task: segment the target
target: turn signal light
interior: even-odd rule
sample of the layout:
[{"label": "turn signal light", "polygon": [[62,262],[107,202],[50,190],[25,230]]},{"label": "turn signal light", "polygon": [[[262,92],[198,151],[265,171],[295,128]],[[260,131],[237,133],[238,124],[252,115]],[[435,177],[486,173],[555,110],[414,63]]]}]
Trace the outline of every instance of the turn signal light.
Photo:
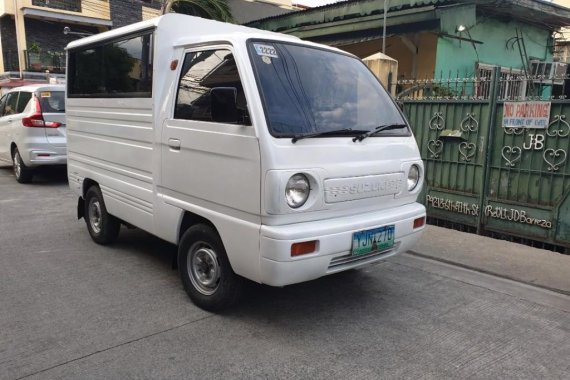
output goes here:
[{"label": "turn signal light", "polygon": [[416,218],[413,223],[413,229],[416,229],[421,227],[424,226],[425,222],[425,217],[420,217],[422,218]]},{"label": "turn signal light", "polygon": [[317,241],[315,240],[313,241],[309,241],[305,242],[295,243],[291,245],[291,256],[293,257],[307,254],[315,252],[316,250]]}]

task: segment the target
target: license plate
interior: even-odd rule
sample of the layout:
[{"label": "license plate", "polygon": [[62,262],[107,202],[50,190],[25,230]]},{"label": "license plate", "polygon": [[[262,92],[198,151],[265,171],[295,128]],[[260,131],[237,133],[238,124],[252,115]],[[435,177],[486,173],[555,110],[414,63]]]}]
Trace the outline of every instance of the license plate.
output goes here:
[{"label": "license plate", "polygon": [[360,231],[353,233],[352,240],[352,256],[358,256],[388,249],[394,245],[395,225],[389,225],[368,230]]}]

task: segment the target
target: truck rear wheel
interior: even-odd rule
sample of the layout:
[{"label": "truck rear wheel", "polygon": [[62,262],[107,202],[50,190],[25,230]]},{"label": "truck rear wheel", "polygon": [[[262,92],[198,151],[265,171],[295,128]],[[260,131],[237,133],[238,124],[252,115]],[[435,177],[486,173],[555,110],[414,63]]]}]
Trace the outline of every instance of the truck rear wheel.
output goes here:
[{"label": "truck rear wheel", "polygon": [[184,233],[179,245],[178,256],[178,266],[182,282],[185,290],[193,302],[202,309],[210,311],[219,311],[233,305],[239,298],[242,292],[244,279],[234,273],[228,260],[227,255],[220,237],[212,227],[203,224],[199,224],[191,227]]},{"label": "truck rear wheel", "polygon": [[108,213],[106,208],[100,188],[97,186],[91,186],[87,191],[85,197],[85,209],[84,216],[90,236],[97,243],[103,245],[110,244],[115,241],[118,236],[120,228],[120,221],[116,218]]}]

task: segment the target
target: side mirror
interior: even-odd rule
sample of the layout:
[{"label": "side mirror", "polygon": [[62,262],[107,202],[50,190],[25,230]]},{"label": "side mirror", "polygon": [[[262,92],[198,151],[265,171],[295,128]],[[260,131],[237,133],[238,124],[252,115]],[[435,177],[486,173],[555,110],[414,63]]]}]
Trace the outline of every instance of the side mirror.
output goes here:
[{"label": "side mirror", "polygon": [[212,121],[226,123],[238,123],[239,121],[237,105],[237,89],[234,87],[215,87],[210,90],[210,100]]}]

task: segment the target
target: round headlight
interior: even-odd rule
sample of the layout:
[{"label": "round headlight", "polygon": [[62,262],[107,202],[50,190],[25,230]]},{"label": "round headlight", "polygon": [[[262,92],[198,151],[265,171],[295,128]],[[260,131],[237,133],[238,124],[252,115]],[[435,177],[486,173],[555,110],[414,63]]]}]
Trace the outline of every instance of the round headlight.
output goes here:
[{"label": "round headlight", "polygon": [[408,177],[407,181],[408,191],[411,191],[415,189],[418,184],[420,177],[420,171],[418,166],[414,164],[410,167],[408,174]]},{"label": "round headlight", "polygon": [[295,174],[288,180],[285,191],[285,195],[287,203],[291,208],[298,208],[302,206],[307,201],[310,191],[310,187],[309,182],[306,176],[302,174],[299,173]]}]

